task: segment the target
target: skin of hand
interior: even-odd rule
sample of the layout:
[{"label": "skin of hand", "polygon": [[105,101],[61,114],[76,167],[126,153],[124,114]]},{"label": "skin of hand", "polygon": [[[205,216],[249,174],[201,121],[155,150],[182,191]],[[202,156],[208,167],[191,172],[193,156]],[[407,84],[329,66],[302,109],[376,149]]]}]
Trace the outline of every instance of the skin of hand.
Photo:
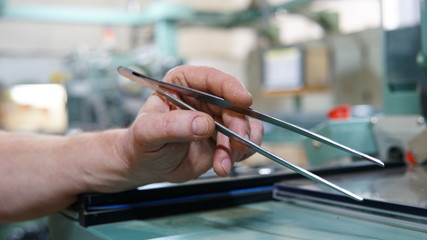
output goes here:
[{"label": "skin of hand", "polygon": [[[194,178],[205,172],[213,166],[216,173],[220,176],[226,176],[230,173],[233,163],[251,155],[253,153],[245,147],[221,134],[216,133],[213,120],[218,121],[237,133],[260,145],[263,132],[262,126],[260,122],[209,104],[204,103],[190,97],[183,98],[186,102],[204,112],[199,112],[184,110],[178,110],[159,95],[153,94],[141,110],[137,118],[129,130],[123,147],[130,169],[137,169],[136,174],[144,173],[144,177],[151,176],[154,182],[162,181],[177,182],[183,182]],[[164,79],[165,81],[193,88],[219,96],[241,107],[249,107],[252,103],[252,96],[247,92],[242,83],[233,77],[212,68],[205,67],[181,66],[170,71]]]},{"label": "skin of hand", "polygon": [[[213,167],[218,176],[228,176],[234,162],[242,160],[252,154],[247,148],[215,131],[214,120],[256,143],[260,145],[263,133],[262,124],[258,121],[187,97],[182,99],[200,111],[179,110],[155,92],[143,106],[132,125],[127,128],[80,134],[69,136],[56,136],[0,132],[0,175],[11,181],[0,182],[0,223],[34,218],[47,215],[67,207],[75,201],[79,194],[90,192],[117,192],[156,182],[184,182],[197,177]],[[240,107],[249,107],[252,103],[252,98],[240,81],[220,71],[207,67],[181,66],[172,70],[165,76],[164,81],[179,84],[217,95]]]}]

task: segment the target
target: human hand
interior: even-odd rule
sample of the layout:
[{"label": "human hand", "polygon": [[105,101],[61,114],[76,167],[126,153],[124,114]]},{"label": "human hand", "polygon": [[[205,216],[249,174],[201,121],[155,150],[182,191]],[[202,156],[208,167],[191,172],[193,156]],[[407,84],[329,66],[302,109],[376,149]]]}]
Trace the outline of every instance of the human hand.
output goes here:
[{"label": "human hand", "polygon": [[[197,177],[213,167],[218,176],[227,176],[230,172],[234,162],[242,160],[253,154],[249,149],[219,133],[215,131],[214,119],[232,130],[260,145],[263,133],[263,126],[258,120],[250,119],[242,115],[187,97],[178,96],[191,105],[204,112],[183,110],[178,109],[158,94],[154,93],[142,108],[134,122],[127,132],[122,148],[125,162],[132,179],[137,184],[163,181],[174,182],[183,182]],[[186,86],[219,96],[240,107],[249,107],[252,103],[252,98],[240,81],[231,76],[212,68],[189,66],[182,66],[172,70],[165,76],[164,81]]]}]

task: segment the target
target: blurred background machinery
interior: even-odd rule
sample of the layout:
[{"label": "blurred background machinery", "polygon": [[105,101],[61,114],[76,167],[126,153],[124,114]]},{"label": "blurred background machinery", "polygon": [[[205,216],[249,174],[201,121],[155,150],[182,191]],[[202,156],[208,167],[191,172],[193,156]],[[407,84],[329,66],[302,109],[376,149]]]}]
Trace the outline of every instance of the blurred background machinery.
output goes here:
[{"label": "blurred background machinery", "polygon": [[[410,166],[422,165],[427,159],[426,145],[427,85],[427,16],[424,0],[254,0],[208,1],[182,0],[59,1],[0,0],[0,88],[2,95],[0,106],[0,128],[10,131],[25,131],[56,134],[72,134],[77,132],[129,126],[151,91],[119,77],[115,69],[120,65],[128,66],[160,80],[171,68],[182,64],[205,65],[215,67],[240,79],[254,96],[254,107],[277,117],[320,133],[358,150],[377,156],[389,163],[404,163]],[[266,125],[263,145],[286,159],[306,168],[317,169],[352,166],[359,163],[357,159],[312,140]],[[261,157],[256,155],[235,167],[232,174],[237,179],[243,175],[263,175],[287,173],[289,171]],[[14,232],[9,225],[0,226],[10,236],[22,236],[14,239],[28,239],[23,232],[31,232],[36,228],[18,226]],[[210,171],[200,178],[207,180],[216,179],[214,173]],[[42,227],[37,232],[44,233],[46,229]]]}]

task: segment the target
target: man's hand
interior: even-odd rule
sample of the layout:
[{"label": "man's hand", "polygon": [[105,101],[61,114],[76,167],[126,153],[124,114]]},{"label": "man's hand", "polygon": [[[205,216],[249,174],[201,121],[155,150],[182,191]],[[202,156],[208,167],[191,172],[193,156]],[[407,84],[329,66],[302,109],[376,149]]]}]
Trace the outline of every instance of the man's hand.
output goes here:
[{"label": "man's hand", "polygon": [[[252,152],[240,144],[215,131],[214,119],[237,133],[258,144],[261,142],[263,131],[262,125],[260,122],[189,97],[182,98],[188,103],[203,112],[180,110],[155,92],[148,100],[141,110],[137,118],[127,132],[125,139],[121,146],[123,156],[135,184],[163,181],[176,182],[183,182],[197,177],[205,172],[213,166],[216,173],[220,176],[228,176],[234,163],[250,156]],[[171,70],[164,79],[165,81],[186,86],[222,97],[234,104],[241,107],[249,107],[252,103],[252,98],[240,81],[220,71],[206,67],[182,66]]]}]

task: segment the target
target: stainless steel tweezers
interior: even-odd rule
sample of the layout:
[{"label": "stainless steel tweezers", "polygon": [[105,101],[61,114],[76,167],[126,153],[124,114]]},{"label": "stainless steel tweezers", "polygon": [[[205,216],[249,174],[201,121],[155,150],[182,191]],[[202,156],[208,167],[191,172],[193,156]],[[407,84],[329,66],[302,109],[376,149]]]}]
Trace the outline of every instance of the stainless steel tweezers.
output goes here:
[{"label": "stainless steel tweezers", "polygon": [[[195,98],[201,101],[205,102],[245,115],[258,119],[289,130],[318,141],[361,157],[380,166],[384,166],[383,162],[375,158],[360,152],[320,135],[295,125],[264,114],[251,108],[244,108],[238,107],[220,97],[187,87],[161,81],[145,76],[126,67],[119,67],[118,72],[123,76],[135,82],[143,85],[162,95],[170,102],[174,104],[181,109],[199,111],[165,90],[173,91],[179,94]],[[357,201],[362,201],[363,198],[322,178],[305,169],[298,166],[278,156],[259,146],[251,141],[246,139],[217,122],[215,123],[217,131],[257,152],[270,159],[312,180],[327,186]]]}]

